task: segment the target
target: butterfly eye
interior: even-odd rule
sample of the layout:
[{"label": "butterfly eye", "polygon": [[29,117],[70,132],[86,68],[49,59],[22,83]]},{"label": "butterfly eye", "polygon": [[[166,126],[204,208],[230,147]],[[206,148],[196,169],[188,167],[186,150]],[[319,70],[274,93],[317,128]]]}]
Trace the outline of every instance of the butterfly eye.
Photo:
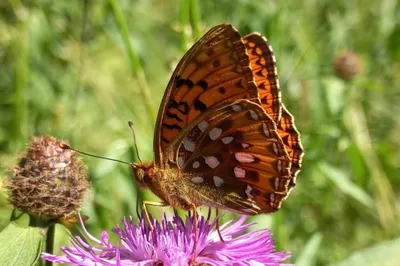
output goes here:
[{"label": "butterfly eye", "polygon": [[135,174],[137,178],[140,182],[143,182],[145,174],[145,171],[141,168],[137,169],[137,170]]}]

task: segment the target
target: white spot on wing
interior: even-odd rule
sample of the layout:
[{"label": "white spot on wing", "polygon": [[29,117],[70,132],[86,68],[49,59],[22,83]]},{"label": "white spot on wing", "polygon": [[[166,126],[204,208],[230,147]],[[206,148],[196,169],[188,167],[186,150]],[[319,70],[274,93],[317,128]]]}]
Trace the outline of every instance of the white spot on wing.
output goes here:
[{"label": "white spot on wing", "polygon": [[282,161],[280,160],[278,160],[277,164],[278,172],[281,172],[282,170]]},{"label": "white spot on wing", "polygon": [[273,148],[273,149],[276,155],[278,155],[278,148],[276,143],[274,143],[272,144]]},{"label": "white spot on wing", "polygon": [[255,158],[251,155],[246,153],[238,152],[234,154],[236,155],[235,156],[236,160],[237,160],[242,163],[251,163],[255,161]]},{"label": "white spot on wing", "polygon": [[222,133],[222,129],[220,128],[213,128],[209,133],[209,135],[211,140],[215,140],[219,137],[220,137]]},{"label": "white spot on wing", "polygon": [[247,185],[247,187],[245,191],[246,194],[249,199],[252,199],[253,197],[253,195],[251,195],[252,187],[249,185]]},{"label": "white spot on wing", "polygon": [[195,149],[195,143],[192,141],[186,138],[183,141],[183,145],[186,151],[193,152]]},{"label": "white spot on wing", "polygon": [[199,168],[200,164],[198,161],[194,161],[196,162],[193,162],[192,167],[195,169]]},{"label": "white spot on wing", "polygon": [[216,157],[212,156],[205,156],[204,159],[205,159],[205,163],[211,168],[213,169],[217,167],[220,163],[218,159]]},{"label": "white spot on wing", "polygon": [[242,147],[244,148],[248,148],[250,145],[247,143],[242,143]]},{"label": "white spot on wing", "polygon": [[235,167],[234,169],[234,173],[237,178],[245,178],[246,172],[245,170],[239,167]]},{"label": "white spot on wing", "polygon": [[264,123],[263,124],[263,130],[264,134],[268,137],[270,137],[269,129],[267,125]]},{"label": "white spot on wing", "polygon": [[228,144],[233,141],[234,137],[230,136],[222,138],[222,142],[225,144]]},{"label": "white spot on wing", "polygon": [[274,193],[271,193],[270,196],[270,200],[272,204],[275,200],[275,196]]},{"label": "white spot on wing", "polygon": [[222,186],[224,182],[223,179],[217,176],[213,176],[214,183],[216,187],[220,187]]},{"label": "white spot on wing", "polygon": [[275,188],[273,189],[278,190],[279,186],[279,182],[280,184],[279,179],[280,178],[275,178],[275,183],[274,181]]},{"label": "white spot on wing", "polygon": [[205,130],[209,125],[207,121],[204,120],[202,121],[198,124],[198,128],[199,128],[201,132],[204,132]]},{"label": "white spot on wing", "polygon": [[239,112],[243,109],[242,108],[240,105],[236,104],[234,105],[232,105],[232,107],[233,111],[238,112]]},{"label": "white spot on wing", "polygon": [[203,182],[204,181],[203,177],[200,176],[196,176],[194,177],[190,180],[193,180],[191,181],[197,184],[199,184]]},{"label": "white spot on wing", "polygon": [[180,157],[182,156],[178,157],[178,163],[179,167],[183,168],[181,167],[183,167],[185,162],[184,157]]},{"label": "white spot on wing", "polygon": [[250,115],[253,120],[259,120],[259,117],[255,111],[251,110],[250,111]]}]

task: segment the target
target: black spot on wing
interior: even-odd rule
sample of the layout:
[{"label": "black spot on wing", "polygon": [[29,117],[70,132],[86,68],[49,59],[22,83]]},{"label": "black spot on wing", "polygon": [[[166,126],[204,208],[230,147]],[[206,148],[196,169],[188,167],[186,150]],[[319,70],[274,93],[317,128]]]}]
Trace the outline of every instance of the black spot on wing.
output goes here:
[{"label": "black spot on wing", "polygon": [[217,60],[213,61],[213,66],[217,68],[217,66],[218,68],[221,64],[220,60],[216,59]]},{"label": "black spot on wing", "polygon": [[166,127],[167,128],[172,130],[174,129],[178,130],[182,130],[182,127],[179,126],[175,124],[170,125],[170,124],[163,123],[162,126]]},{"label": "black spot on wing", "polygon": [[258,76],[264,77],[262,68],[261,70],[257,71],[255,74]]},{"label": "black spot on wing", "polygon": [[194,85],[193,81],[192,81],[189,79],[187,79],[185,83],[189,88],[192,88]]},{"label": "black spot on wing", "polygon": [[200,86],[203,90],[206,90],[208,87],[208,83],[204,80],[200,80],[196,85]]},{"label": "black spot on wing", "polygon": [[181,113],[182,114],[188,114],[189,108],[188,104],[185,102],[179,102],[179,103],[172,99],[171,99],[167,106],[167,109],[175,109]]},{"label": "black spot on wing", "polygon": [[267,96],[265,96],[261,99],[261,103],[266,104],[267,104],[268,101]]},{"label": "black spot on wing", "polygon": [[194,85],[194,84],[190,79],[186,79],[180,78],[178,75],[175,82],[176,89],[177,88],[178,88],[184,85],[186,85],[189,89],[193,87]]},{"label": "black spot on wing", "polygon": [[204,104],[201,100],[197,99],[194,102],[194,106],[196,110],[198,110],[202,112],[204,112],[207,108],[206,104]]},{"label": "black spot on wing", "polygon": [[168,111],[167,110],[166,115],[167,117],[175,119],[179,122],[183,122],[183,121],[179,116]]}]

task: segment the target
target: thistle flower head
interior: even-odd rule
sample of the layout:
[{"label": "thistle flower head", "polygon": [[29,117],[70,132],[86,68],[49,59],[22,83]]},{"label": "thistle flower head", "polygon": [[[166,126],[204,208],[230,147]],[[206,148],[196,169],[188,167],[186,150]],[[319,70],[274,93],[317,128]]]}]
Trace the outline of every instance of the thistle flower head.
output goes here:
[{"label": "thistle flower head", "polygon": [[41,257],[52,262],[80,265],[166,265],[268,265],[287,265],[281,263],[291,255],[287,252],[276,252],[270,231],[268,229],[244,233],[252,224],[245,224],[245,216],[234,222],[230,221],[221,226],[221,233],[225,242],[221,242],[217,232],[213,231],[216,221],[210,221],[210,214],[207,218],[201,217],[198,221],[198,231],[197,254],[194,254],[193,218],[189,216],[184,222],[176,213],[169,221],[165,215],[160,223],[151,218],[154,231],[149,230],[144,218],[139,218],[139,224],[135,225],[130,217],[123,220],[123,226],[112,230],[120,239],[118,244],[110,244],[108,232],[102,231],[100,240],[90,235],[82,225],[86,234],[95,245],[88,244],[78,237],[72,243],[72,247],[62,247],[63,256],[59,256],[43,253]]},{"label": "thistle flower head", "polygon": [[9,200],[15,207],[28,213],[50,219],[54,219],[61,220],[71,218],[77,214],[81,207],[89,186],[86,167],[75,155],[75,151],[68,149],[63,149],[60,145],[67,142],[58,140],[52,137],[35,137],[20,161],[18,165],[15,169],[14,167],[12,176],[8,178],[6,185],[9,195]]}]

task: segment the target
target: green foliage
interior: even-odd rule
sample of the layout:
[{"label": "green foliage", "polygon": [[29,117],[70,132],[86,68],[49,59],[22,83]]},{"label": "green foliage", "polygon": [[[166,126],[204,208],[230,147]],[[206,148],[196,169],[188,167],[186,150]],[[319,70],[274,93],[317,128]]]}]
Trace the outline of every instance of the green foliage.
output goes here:
[{"label": "green foliage", "polygon": [[[152,160],[154,121],[164,90],[175,65],[194,41],[210,27],[223,22],[231,23],[243,34],[258,30],[268,38],[275,51],[284,102],[296,119],[296,125],[301,133],[306,153],[296,187],[279,212],[269,217],[256,217],[258,224],[271,224],[279,249],[293,251],[292,263],[299,259],[302,265],[326,265],[343,260],[354,252],[400,236],[398,199],[400,194],[400,139],[400,38],[400,3],[396,0],[253,1],[249,0],[193,1],[187,0],[155,1],[112,0],[108,1],[57,1],[43,0],[29,1],[12,0],[0,2],[0,158],[1,176],[5,176],[16,160],[17,156],[34,135],[50,135],[69,140],[74,147],[80,150],[127,161],[134,160],[131,134],[126,121],[134,120],[141,159]],[[135,216],[137,190],[130,169],[125,165],[84,157],[90,172],[92,191],[83,212],[91,218],[87,222],[91,234],[98,235],[101,230],[113,228],[126,215]],[[335,76],[333,64],[335,57],[350,49],[362,58],[362,72],[352,81],[344,81]],[[6,227],[12,208],[7,202],[5,192],[0,197],[0,229]],[[65,236],[57,238],[56,245],[67,244]],[[153,199],[152,194],[140,192],[140,198]],[[155,216],[160,215],[161,209],[150,209]]]},{"label": "green foliage", "polygon": [[380,243],[374,246],[354,253],[347,259],[336,264],[331,265],[334,266],[349,266],[358,265],[373,266],[377,265],[386,266],[395,266],[399,264],[398,257],[398,252],[400,249],[400,240],[398,237],[397,239]]},{"label": "green foliage", "polygon": [[21,219],[9,223],[6,228],[0,232],[0,265],[37,265],[41,252],[40,252],[43,248],[47,227],[36,227],[25,225],[21,225],[21,220],[30,220],[25,217],[21,217]]}]

